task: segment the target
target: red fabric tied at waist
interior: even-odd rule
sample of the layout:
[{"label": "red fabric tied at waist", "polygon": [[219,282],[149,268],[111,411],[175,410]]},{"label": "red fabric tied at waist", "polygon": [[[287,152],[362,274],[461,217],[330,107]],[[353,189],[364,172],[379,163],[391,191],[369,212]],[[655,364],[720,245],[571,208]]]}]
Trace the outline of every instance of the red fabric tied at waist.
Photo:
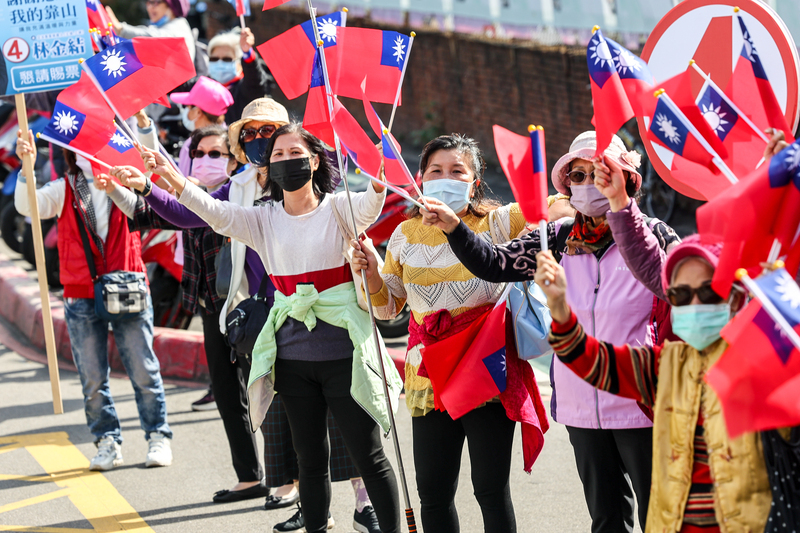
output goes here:
[{"label": "red fabric tied at waist", "polygon": [[[483,306],[469,310],[455,317],[452,316],[449,310],[443,309],[424,317],[422,324],[417,324],[413,316],[409,322],[409,335],[407,351],[421,343],[425,347],[445,339],[464,330],[477,319],[485,314],[492,308],[494,304],[488,304]],[[420,363],[417,375],[428,378],[424,363]]]}]

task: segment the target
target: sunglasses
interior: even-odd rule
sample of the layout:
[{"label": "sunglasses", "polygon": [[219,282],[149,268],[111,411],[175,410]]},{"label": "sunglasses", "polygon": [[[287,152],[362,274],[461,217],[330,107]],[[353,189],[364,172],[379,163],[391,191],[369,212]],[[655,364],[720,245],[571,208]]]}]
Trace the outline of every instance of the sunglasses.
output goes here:
[{"label": "sunglasses", "polygon": [[582,183],[586,180],[587,176],[591,176],[593,182],[594,180],[594,171],[587,173],[583,171],[579,170],[573,170],[565,174],[573,184],[578,184]]},{"label": "sunglasses", "polygon": [[699,287],[695,288],[684,285],[676,286],[668,288],[666,294],[669,301],[673,306],[682,306],[689,305],[693,299],[695,293],[702,304],[720,304],[724,299],[714,291],[711,286],[711,280],[702,283]]},{"label": "sunglasses", "polygon": [[198,159],[203,157],[207,155],[210,159],[217,159],[221,157],[230,157],[231,153],[224,153],[218,150],[211,150],[207,152],[198,149],[190,150],[190,155],[192,159]]},{"label": "sunglasses", "polygon": [[222,61],[226,63],[230,63],[236,60],[234,58],[226,57],[210,57],[209,56],[208,61],[213,63],[214,62]]},{"label": "sunglasses", "polygon": [[244,143],[252,141],[258,136],[265,139],[270,138],[277,128],[273,125],[269,124],[270,125],[263,125],[257,129],[251,128],[242,129],[239,136],[239,140]]}]

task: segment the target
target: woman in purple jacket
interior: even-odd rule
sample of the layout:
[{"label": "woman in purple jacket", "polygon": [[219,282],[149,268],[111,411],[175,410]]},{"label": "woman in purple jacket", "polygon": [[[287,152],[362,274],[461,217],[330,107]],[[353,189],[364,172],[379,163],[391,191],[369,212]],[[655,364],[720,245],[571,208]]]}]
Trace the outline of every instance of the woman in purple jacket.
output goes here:
[{"label": "woman in purple jacket", "polygon": [[[560,158],[550,176],[558,192],[568,195],[577,212],[575,219],[564,219],[548,223],[548,247],[560,257],[568,279],[567,301],[594,337],[616,344],[659,345],[658,331],[662,320],[658,313],[667,307],[632,275],[615,241],[617,227],[648,226],[662,251],[679,242],[677,235],[665,223],[652,219],[645,220],[637,210],[630,207],[611,214],[608,199],[595,187],[593,158],[596,148],[595,131],[581,133],[573,142],[569,153]],[[636,402],[593,389],[555,358],[551,367],[552,400],[551,411],[554,420],[567,426],[592,523],[592,533],[633,532],[633,492],[638,500],[640,527],[644,530],[650,490],[652,454],[652,420]],[[477,277],[493,282],[532,281],[536,268],[535,254],[542,249],[537,231],[503,245],[493,245],[478,238],[442,203],[427,200],[432,206],[425,222],[443,229],[456,256]],[[606,161],[613,161],[625,173],[627,194],[634,198],[640,187],[639,154],[628,151],[616,135],[604,154]],[[627,473],[633,485],[633,491],[625,478]]]}]

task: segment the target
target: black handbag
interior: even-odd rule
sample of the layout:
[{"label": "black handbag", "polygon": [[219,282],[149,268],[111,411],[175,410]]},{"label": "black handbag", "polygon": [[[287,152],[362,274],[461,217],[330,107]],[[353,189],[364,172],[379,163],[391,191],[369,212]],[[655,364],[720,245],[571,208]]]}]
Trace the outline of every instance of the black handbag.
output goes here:
[{"label": "black handbag", "polygon": [[231,355],[231,362],[235,362],[238,356],[242,356],[249,362],[257,339],[267,320],[271,306],[267,299],[266,295],[269,279],[265,273],[257,293],[253,296],[240,302],[226,317],[226,331],[225,338],[232,350]]},{"label": "black handbag", "polygon": [[800,520],[800,427],[794,427],[791,432],[789,441],[784,440],[776,429],[762,432],[762,440],[767,471],[772,491],[772,503],[765,533],[789,533],[797,530]]},{"label": "black handbag", "polygon": [[111,272],[98,277],[88,238],[88,234],[77,206],[74,205],[77,222],[89,270],[94,287],[94,302],[95,312],[98,317],[106,321],[119,320],[142,312],[148,308],[148,289],[145,274],[140,272],[120,271]]},{"label": "black handbag", "polygon": [[229,296],[232,274],[232,244],[231,239],[226,237],[215,258],[215,267],[216,275],[215,288],[217,295],[220,299],[225,299]]}]

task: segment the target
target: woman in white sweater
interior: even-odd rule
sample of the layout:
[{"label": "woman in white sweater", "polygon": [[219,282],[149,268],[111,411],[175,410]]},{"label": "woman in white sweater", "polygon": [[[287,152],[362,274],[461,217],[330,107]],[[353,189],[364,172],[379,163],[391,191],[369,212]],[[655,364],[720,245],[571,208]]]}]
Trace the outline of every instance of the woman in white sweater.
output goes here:
[{"label": "woman in white sweater", "polygon": [[[289,418],[300,470],[300,493],[306,530],[315,533],[326,531],[330,494],[326,416],[329,408],[343,435],[349,451],[371,497],[383,533],[400,532],[400,512],[396,479],[382,448],[381,432],[390,430],[377,357],[384,357],[384,367],[393,368],[389,356],[376,350],[368,315],[358,306],[352,272],[342,252],[346,243],[337,223],[337,213],[347,220],[348,202],[344,193],[333,194],[335,172],[325,155],[323,143],[296,123],[279,128],[268,142],[267,184],[272,201],[254,208],[217,201],[174,172],[164,157],[150,151],[144,164],[166,179],[180,196],[180,202],[208,222],[216,232],[238,240],[258,251],[276,287],[275,303],[254,350],[248,393],[252,428],[259,425],[276,390],[280,393]],[[380,216],[386,189],[375,183],[365,192],[352,194],[354,214],[359,231],[363,231]],[[139,177],[139,172],[130,166],[111,171],[126,185]],[[396,404],[402,384],[397,373],[387,375],[393,408]]]}]

